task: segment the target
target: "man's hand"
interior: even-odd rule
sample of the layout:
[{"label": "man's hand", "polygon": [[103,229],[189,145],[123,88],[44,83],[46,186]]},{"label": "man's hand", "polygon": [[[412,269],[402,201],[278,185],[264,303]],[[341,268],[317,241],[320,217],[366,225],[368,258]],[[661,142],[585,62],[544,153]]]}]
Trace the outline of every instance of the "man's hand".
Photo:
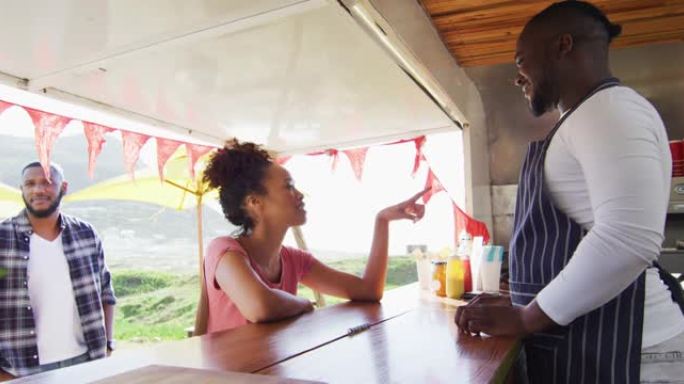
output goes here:
[{"label": "man's hand", "polygon": [[518,336],[523,337],[531,333],[542,331],[556,324],[544,313],[535,301],[524,307],[511,305],[510,298],[503,296],[491,296],[478,296],[467,305],[458,308],[455,317],[455,322],[461,331],[473,335],[479,335],[483,333],[493,336]]},{"label": "man's hand", "polygon": [[510,305],[497,305],[476,304],[459,307],[457,310],[455,321],[461,331],[473,335],[480,335],[482,332],[492,336],[523,336],[527,334],[522,318],[521,308]]}]

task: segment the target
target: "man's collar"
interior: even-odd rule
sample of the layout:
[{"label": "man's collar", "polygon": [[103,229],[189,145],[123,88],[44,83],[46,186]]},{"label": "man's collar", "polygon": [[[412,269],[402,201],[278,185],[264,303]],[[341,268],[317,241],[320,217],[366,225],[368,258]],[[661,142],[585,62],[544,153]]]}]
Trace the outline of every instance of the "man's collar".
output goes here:
[{"label": "man's collar", "polygon": [[[33,229],[28,217],[28,211],[24,208],[18,215],[14,217],[13,221],[16,227],[18,232],[31,234],[33,233]],[[60,211],[58,218],[58,223],[62,231],[66,226],[62,213]]]}]

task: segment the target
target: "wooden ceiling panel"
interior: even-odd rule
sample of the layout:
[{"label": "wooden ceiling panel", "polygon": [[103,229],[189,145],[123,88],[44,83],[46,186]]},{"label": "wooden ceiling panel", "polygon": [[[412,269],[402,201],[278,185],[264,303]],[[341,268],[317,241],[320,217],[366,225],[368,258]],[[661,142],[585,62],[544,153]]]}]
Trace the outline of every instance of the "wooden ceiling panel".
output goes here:
[{"label": "wooden ceiling panel", "polygon": [[[513,61],[516,40],[524,25],[533,15],[550,5],[554,1],[528,0],[419,0],[430,16],[442,39],[461,66],[491,65]],[[624,33],[614,41],[613,47],[625,47],[638,45],[679,41],[684,41],[684,0],[596,0],[592,2],[605,12],[611,21],[622,24]]]}]

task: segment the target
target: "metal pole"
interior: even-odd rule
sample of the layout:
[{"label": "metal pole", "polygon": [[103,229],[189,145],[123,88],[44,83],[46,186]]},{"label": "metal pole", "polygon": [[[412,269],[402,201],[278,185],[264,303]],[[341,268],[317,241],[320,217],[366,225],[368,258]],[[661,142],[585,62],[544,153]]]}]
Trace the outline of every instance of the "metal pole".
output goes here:
[{"label": "metal pole", "polygon": [[[299,248],[308,252],[308,248],[304,239],[303,233],[300,226],[291,227],[295,239]],[[319,308],[325,306],[325,300],[323,296],[320,292],[314,290],[314,296],[316,303]]]},{"label": "metal pole", "polygon": [[205,282],[203,256],[203,227],[202,204],[203,195],[201,193],[196,194],[197,202],[197,222],[198,248],[198,263],[199,273],[200,295],[197,308],[194,331],[192,336],[198,336],[206,334],[208,314],[208,299]]}]

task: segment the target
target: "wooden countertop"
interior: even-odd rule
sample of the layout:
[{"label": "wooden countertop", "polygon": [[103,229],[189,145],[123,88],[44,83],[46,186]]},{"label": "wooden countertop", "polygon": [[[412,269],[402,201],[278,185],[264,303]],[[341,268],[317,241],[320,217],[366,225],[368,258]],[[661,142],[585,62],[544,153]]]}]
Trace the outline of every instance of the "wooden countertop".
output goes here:
[{"label": "wooden countertop", "polygon": [[[503,381],[520,348],[517,340],[509,338],[473,337],[461,335],[453,323],[455,308],[462,302],[436,299],[428,293],[418,292],[417,283],[387,292],[381,303],[348,303],[331,306],[289,320],[266,324],[252,324],[228,331],[127,351],[115,352],[112,357],[24,378],[14,382],[37,383],[93,382],[150,365],[161,365],[260,374],[327,382],[407,382],[465,382],[486,383]],[[379,323],[354,336],[347,336],[348,329],[367,323]]]}]

